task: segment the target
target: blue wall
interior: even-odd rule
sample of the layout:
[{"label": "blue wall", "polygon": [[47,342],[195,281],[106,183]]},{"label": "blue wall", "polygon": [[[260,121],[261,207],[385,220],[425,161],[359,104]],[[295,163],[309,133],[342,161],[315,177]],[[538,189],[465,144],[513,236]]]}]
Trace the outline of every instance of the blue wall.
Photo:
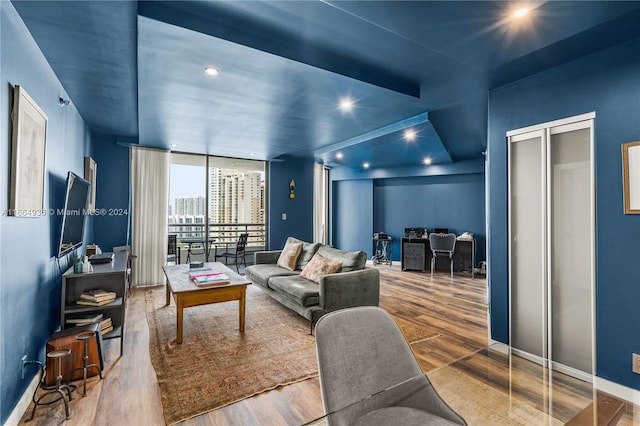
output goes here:
[{"label": "blue wall", "polygon": [[490,273],[491,333],[493,339],[507,343],[508,337],[507,182],[507,156],[505,131],[595,111],[596,236],[596,338],[597,376],[640,390],[640,376],[631,372],[631,353],[640,353],[640,310],[637,305],[640,300],[640,216],[623,214],[621,143],[640,140],[640,38],[631,41],[534,76],[491,92],[489,110],[489,195],[491,244],[490,249]]},{"label": "blue wall", "polygon": [[94,216],[94,242],[100,246],[103,251],[111,251],[114,246],[128,245],[127,237],[129,218],[128,209],[129,211],[130,169],[129,165],[130,157],[130,147],[116,144],[116,139],[111,136],[98,133],[92,133],[93,151],[93,157],[97,164],[96,203],[96,209],[106,209],[106,215]]},{"label": "blue wall", "polygon": [[[0,171],[0,208],[3,213],[0,217],[0,359],[0,423],[5,422],[36,372],[35,368],[28,369],[23,380],[18,367],[21,357],[26,354],[30,360],[44,361],[46,340],[59,326],[61,279],[55,256],[60,235],[60,217],[49,214],[36,218],[7,217],[10,159],[10,138],[9,107],[12,96],[12,85],[21,85],[48,116],[47,128],[44,209],[64,208],[65,179],[69,169],[82,177],[84,173],[84,156],[89,155],[91,142],[90,132],[72,103],[62,109],[58,104],[59,96],[69,98],[10,2],[4,1],[0,3],[1,12],[0,105]],[[61,269],[66,269],[66,260],[62,259]]]},{"label": "blue wall", "polygon": [[475,160],[467,160],[448,164],[367,170],[359,169],[337,168],[331,170],[330,177],[332,184],[332,209],[331,226],[332,243],[338,247],[344,245],[352,250],[365,250],[370,258],[373,252],[372,232],[384,231],[394,238],[392,253],[394,262],[401,259],[400,240],[404,234],[404,227],[446,227],[459,234],[466,231],[474,233],[477,243],[476,263],[485,259],[485,202],[484,159]]},{"label": "blue wall", "polygon": [[464,174],[459,175],[387,179],[376,181],[374,192],[374,231],[385,231],[394,238],[393,251],[393,260],[399,261],[401,256],[400,241],[406,227],[425,227],[431,231],[436,227],[447,228],[458,235],[465,231],[474,233],[477,245],[476,262],[485,258],[485,197],[484,174]]},{"label": "blue wall", "polygon": [[[305,241],[313,241],[313,168],[314,162],[312,158],[306,158],[286,156],[281,159],[269,163],[269,201],[268,224],[269,230],[268,247],[273,250],[282,249],[288,236],[292,236]],[[289,183],[293,178],[295,182],[295,199],[289,199]],[[287,220],[282,220],[282,213],[287,214]]]},{"label": "blue wall", "polygon": [[331,241],[334,246],[343,250],[354,251],[366,251],[369,259],[372,255],[373,211],[373,182],[370,178],[363,180],[336,181],[332,183],[332,237]]}]

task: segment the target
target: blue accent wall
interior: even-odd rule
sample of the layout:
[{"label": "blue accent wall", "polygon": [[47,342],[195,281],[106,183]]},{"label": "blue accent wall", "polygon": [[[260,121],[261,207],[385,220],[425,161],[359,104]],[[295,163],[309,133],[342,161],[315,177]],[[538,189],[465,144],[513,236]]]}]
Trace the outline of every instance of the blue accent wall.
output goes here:
[{"label": "blue accent wall", "polygon": [[373,232],[385,232],[393,238],[392,257],[394,261],[401,261],[401,241],[405,227],[425,227],[432,230],[436,227],[445,227],[458,234],[465,232],[473,232],[477,243],[476,263],[485,259],[486,244],[485,171],[485,161],[480,158],[451,163],[405,167],[363,170],[343,167],[331,169],[330,176],[332,182],[331,213],[332,243],[340,248],[339,244],[359,244],[357,250],[366,250],[370,258],[374,248],[372,238]]},{"label": "blue accent wall", "polygon": [[457,175],[386,179],[376,181],[374,187],[374,231],[384,231],[394,238],[393,247],[393,261],[400,261],[401,257],[400,243],[406,227],[417,227],[426,228],[430,231],[437,227],[446,228],[459,235],[463,232],[472,232],[476,239],[477,249],[475,265],[485,258],[485,197],[484,174],[463,174]]},{"label": "blue accent wall", "polygon": [[[269,215],[268,222],[269,230],[268,245],[269,249],[275,250],[283,248],[288,235],[306,241],[313,241],[313,172],[314,162],[312,158],[287,156],[269,163]],[[289,198],[289,183],[293,178],[295,182],[295,198]],[[282,220],[282,213],[287,214],[287,220]]]},{"label": "blue accent wall", "polygon": [[117,144],[115,137],[93,132],[92,136],[93,148],[93,157],[97,164],[96,203],[96,209],[104,209],[106,215],[94,216],[94,237],[93,241],[101,247],[102,251],[111,251],[114,246],[127,245],[129,217],[130,175],[130,151],[129,147]]},{"label": "blue accent wall", "polygon": [[[82,177],[84,173],[84,157],[90,153],[91,139],[89,130],[73,104],[61,108],[58,104],[58,97],[69,98],[11,3],[3,0],[0,4],[0,52],[0,147],[0,208],[3,214],[0,218],[0,359],[0,423],[4,424],[36,372],[34,366],[27,370],[25,378],[21,378],[19,366],[21,357],[26,354],[28,359],[44,361],[46,341],[59,326],[61,277],[55,256],[60,235],[60,218],[55,214],[48,213],[49,209],[63,209],[66,177],[69,169]],[[48,212],[37,218],[7,217],[11,142],[9,118],[13,84],[22,86],[48,116],[46,146],[44,207]],[[85,235],[85,241],[91,238],[91,218]],[[62,259],[60,269],[67,269],[67,260]]]},{"label": "blue accent wall", "polygon": [[373,211],[373,179],[357,180],[334,181],[332,185],[332,207],[333,211],[332,244],[339,249],[351,251],[366,251],[369,259],[372,255]]},{"label": "blue accent wall", "polygon": [[508,321],[507,195],[507,158],[506,131],[595,111],[596,243],[596,372],[599,377],[636,389],[640,389],[640,376],[631,372],[631,353],[640,353],[640,261],[640,215],[624,215],[623,206],[621,144],[640,140],[640,38],[625,43],[495,90],[490,93],[488,150],[490,161],[489,175],[490,189],[489,199],[491,240],[490,253],[490,273],[491,333],[493,339],[508,343]]}]

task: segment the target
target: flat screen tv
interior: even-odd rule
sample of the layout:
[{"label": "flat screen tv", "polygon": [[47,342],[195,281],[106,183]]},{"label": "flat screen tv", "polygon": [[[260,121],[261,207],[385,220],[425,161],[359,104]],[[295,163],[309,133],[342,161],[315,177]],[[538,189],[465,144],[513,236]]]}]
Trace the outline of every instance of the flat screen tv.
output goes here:
[{"label": "flat screen tv", "polygon": [[68,172],[64,209],[62,212],[62,226],[58,257],[62,257],[82,245],[86,216],[88,213],[88,202],[90,191],[90,183],[72,172]]}]

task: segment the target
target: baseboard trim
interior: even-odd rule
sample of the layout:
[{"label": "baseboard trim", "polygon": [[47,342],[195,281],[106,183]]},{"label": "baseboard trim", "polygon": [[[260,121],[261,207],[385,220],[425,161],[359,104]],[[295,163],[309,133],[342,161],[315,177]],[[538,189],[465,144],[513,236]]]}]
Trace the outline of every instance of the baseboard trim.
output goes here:
[{"label": "baseboard trim", "polygon": [[33,377],[29,385],[16,405],[7,420],[4,426],[17,426],[28,408],[32,400],[32,396],[36,390],[39,383],[40,375],[38,371]]},{"label": "baseboard trim", "polygon": [[546,361],[543,357],[536,355],[514,348],[510,348],[512,354],[520,357],[527,360],[542,366],[545,367],[548,365]]},{"label": "baseboard trim", "polygon": [[[640,391],[602,378],[597,376],[592,376],[590,380],[585,380],[588,382],[592,382],[593,387],[597,389],[624,400],[631,402],[636,405],[640,405]],[[540,357],[534,356],[521,351],[516,350],[503,343],[492,340],[489,341],[489,348],[504,354],[508,355],[511,349],[512,353],[536,363],[544,365],[544,360]],[[561,372],[566,374],[566,370]]]},{"label": "baseboard trim", "polygon": [[509,355],[510,351],[510,350],[509,346],[501,342],[490,340],[489,343],[489,348],[505,355]]},{"label": "baseboard trim", "polygon": [[640,406],[640,391],[602,378],[594,375],[594,387],[602,391]]}]

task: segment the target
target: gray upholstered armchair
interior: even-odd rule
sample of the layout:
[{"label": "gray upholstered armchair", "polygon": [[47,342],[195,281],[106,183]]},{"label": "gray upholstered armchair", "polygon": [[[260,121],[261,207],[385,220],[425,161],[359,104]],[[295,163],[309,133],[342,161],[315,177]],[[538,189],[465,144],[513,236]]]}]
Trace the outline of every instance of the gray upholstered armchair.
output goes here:
[{"label": "gray upholstered armchair", "polygon": [[442,400],[420,368],[409,346],[400,330],[389,314],[381,308],[368,306],[340,310],[322,316],[316,326],[316,341],[321,392],[325,411],[329,425],[466,425],[465,421]]}]

